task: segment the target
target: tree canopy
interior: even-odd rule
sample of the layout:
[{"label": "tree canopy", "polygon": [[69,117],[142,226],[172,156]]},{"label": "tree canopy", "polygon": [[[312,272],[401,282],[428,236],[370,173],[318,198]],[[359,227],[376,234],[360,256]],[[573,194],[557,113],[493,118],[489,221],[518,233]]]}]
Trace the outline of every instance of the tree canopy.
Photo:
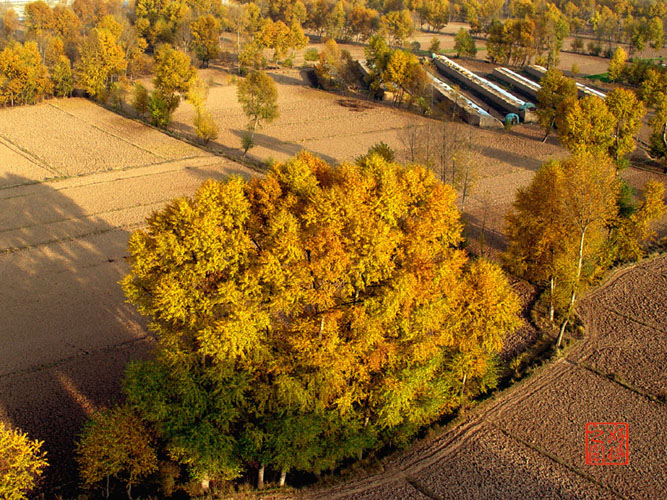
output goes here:
[{"label": "tree canopy", "polygon": [[27,495],[33,488],[47,466],[46,453],[41,450],[42,442],[30,439],[25,433],[10,428],[0,420],[0,498],[11,500],[27,500]]},{"label": "tree canopy", "polygon": [[420,166],[403,167],[373,153],[352,164],[333,167],[306,152],[286,162],[274,165],[266,176],[247,182],[235,177],[225,182],[207,181],[192,198],[179,198],[149,218],[147,229],[135,232],[130,239],[131,272],[121,283],[129,300],[150,319],[159,344],[156,360],[132,364],[124,381],[129,404],[156,428],[171,450],[197,477],[234,477],[254,463],[285,471],[296,469],[315,472],[335,466],[341,460],[390,442],[403,443],[419,428],[459,405],[462,399],[494,385],[494,357],[501,347],[505,333],[517,326],[518,301],[499,267],[481,259],[471,262],[460,247],[462,229],[453,189],[437,181],[431,172]]}]

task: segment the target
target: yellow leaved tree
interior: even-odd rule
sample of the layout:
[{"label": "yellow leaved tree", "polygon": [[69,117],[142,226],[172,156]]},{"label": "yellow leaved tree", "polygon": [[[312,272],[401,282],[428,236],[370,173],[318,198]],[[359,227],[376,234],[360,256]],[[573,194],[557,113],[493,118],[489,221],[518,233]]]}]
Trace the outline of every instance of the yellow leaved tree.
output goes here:
[{"label": "yellow leaved tree", "polygon": [[156,360],[131,364],[124,380],[128,403],[157,430],[175,458],[188,465],[191,474],[204,482],[215,477],[231,478],[254,467],[262,485],[265,466],[281,472],[281,485],[290,469],[315,472],[332,468],[344,459],[387,444],[407,443],[419,428],[457,407],[464,400],[494,385],[494,359],[507,332],[518,326],[518,300],[498,266],[482,260],[471,262],[460,247],[462,227],[452,188],[438,181],[430,170],[419,166],[404,167],[372,152],[353,163],[334,167],[306,152],[273,167],[265,177],[246,180],[207,181],[192,198],[179,198],[149,218],[147,229],[135,232],[130,239],[131,272],[121,283],[130,302],[151,319],[158,341]]},{"label": "yellow leaved tree", "polygon": [[27,495],[33,488],[47,466],[46,453],[41,450],[42,442],[30,439],[26,434],[18,430],[13,430],[0,420],[0,498],[8,500],[21,500],[28,499]]}]

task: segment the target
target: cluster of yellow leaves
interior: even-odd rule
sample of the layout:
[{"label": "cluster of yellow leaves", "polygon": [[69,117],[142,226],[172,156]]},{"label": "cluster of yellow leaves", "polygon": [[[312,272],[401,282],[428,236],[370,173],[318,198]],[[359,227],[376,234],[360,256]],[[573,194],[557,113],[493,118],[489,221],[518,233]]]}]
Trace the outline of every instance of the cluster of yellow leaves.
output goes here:
[{"label": "cluster of yellow leaves", "polygon": [[284,22],[279,20],[274,22],[270,19],[266,19],[262,25],[259,31],[254,34],[254,41],[259,47],[271,49],[275,52],[273,58],[276,61],[284,57],[288,50],[300,49],[306,46],[308,40],[304,34],[299,22],[294,19],[288,27]]},{"label": "cluster of yellow leaves", "polygon": [[94,97],[102,97],[114,80],[126,70],[127,64],[123,47],[120,40],[123,29],[121,25],[114,20],[113,16],[107,15],[90,32],[86,39],[82,43],[80,51],[81,58],[76,67],[77,80],[84,90]]},{"label": "cluster of yellow leaves", "polygon": [[634,136],[638,133],[646,109],[632,90],[619,88],[611,91],[604,100],[594,96],[589,96],[579,99],[572,97],[561,102],[557,109],[555,123],[558,129],[559,139],[571,152],[590,152],[596,154],[603,154],[608,153],[616,162],[636,148]]},{"label": "cluster of yellow leaves", "polygon": [[34,487],[36,480],[40,477],[47,466],[46,453],[40,450],[42,442],[30,440],[26,434],[10,428],[0,420],[0,498],[7,500],[22,500],[27,499],[26,494]]}]

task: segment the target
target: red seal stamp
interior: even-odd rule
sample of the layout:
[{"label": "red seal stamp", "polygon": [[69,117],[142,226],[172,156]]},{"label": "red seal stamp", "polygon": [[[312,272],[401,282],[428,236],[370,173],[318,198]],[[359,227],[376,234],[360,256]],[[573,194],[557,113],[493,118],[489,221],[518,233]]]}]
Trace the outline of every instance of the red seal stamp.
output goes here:
[{"label": "red seal stamp", "polygon": [[629,462],[629,432],[627,423],[618,423],[598,422],[598,423],[586,423],[586,464],[591,465],[627,465]]}]

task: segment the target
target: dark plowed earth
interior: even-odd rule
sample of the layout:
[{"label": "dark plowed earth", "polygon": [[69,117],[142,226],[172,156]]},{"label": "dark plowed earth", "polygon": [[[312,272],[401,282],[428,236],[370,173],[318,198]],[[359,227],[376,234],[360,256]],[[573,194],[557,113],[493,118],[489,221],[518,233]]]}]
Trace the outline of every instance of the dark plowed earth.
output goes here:
[{"label": "dark plowed earth", "polygon": [[[663,446],[667,439],[667,406],[634,389],[633,384],[650,392],[665,387],[664,368],[667,338],[665,307],[667,258],[661,257],[616,273],[601,287],[583,300],[580,309],[588,336],[567,358],[557,361],[530,379],[506,391],[442,435],[386,460],[383,472],[334,487],[310,491],[306,496],[315,499],[346,499],[383,500],[409,498],[404,489],[408,484],[431,499],[496,499],[519,498],[574,499],[649,499],[667,498],[667,459]],[[620,422],[629,424],[629,464],[616,466],[587,465],[585,457],[586,439],[585,429],[588,422]],[[604,373],[616,371],[627,376],[632,383],[620,383],[588,368],[587,361]]]}]

